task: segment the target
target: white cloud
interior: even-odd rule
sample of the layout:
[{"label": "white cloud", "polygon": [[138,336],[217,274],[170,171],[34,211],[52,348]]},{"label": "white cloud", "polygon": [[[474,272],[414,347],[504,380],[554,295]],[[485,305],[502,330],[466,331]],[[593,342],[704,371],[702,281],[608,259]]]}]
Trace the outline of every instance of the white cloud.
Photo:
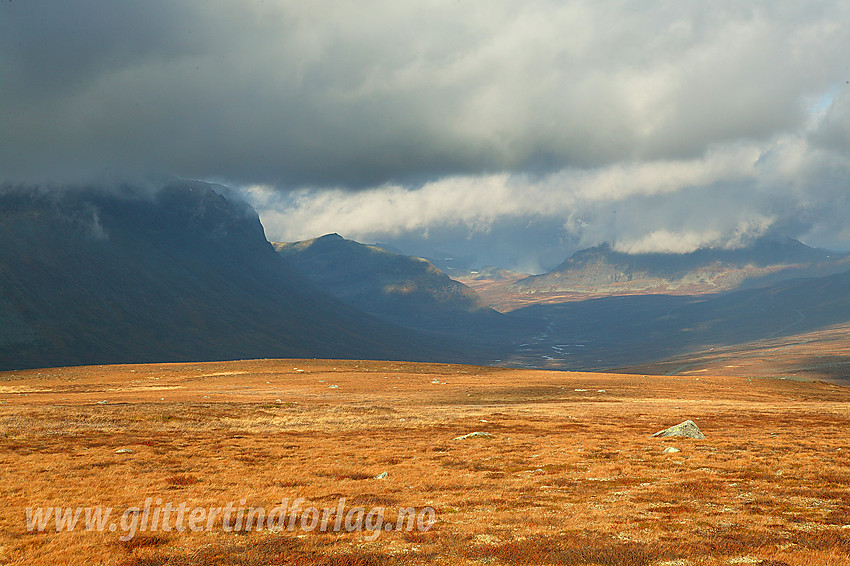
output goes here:
[{"label": "white cloud", "polygon": [[543,176],[505,174],[449,177],[414,187],[386,185],[359,192],[337,190],[305,190],[282,196],[271,188],[255,187],[247,191],[272,239],[299,240],[334,231],[361,241],[389,241],[414,235],[423,238],[450,230],[468,237],[510,225],[515,232],[522,229],[522,219],[555,220],[549,224],[549,237],[558,241],[567,240],[582,248],[609,241],[617,250],[631,253],[656,252],[684,253],[706,246],[734,248],[772,231],[799,237],[810,235],[814,244],[825,244],[821,227],[832,224],[831,234],[842,233],[847,206],[836,197],[846,191],[850,170],[849,156],[811,146],[804,133],[796,136],[786,135],[761,143],[735,143],[710,149],[702,158],[693,159],[622,163],[591,169],[568,168]]},{"label": "white cloud", "polygon": [[675,231],[664,229],[653,230],[634,239],[622,236],[613,242],[613,249],[620,252],[631,254],[656,253],[673,253],[677,254],[688,253],[707,247],[729,249],[737,249],[745,246],[753,240],[767,233],[774,220],[770,218],[758,216],[737,222],[727,223],[726,231],[716,228],[706,228],[700,231],[685,228]]},{"label": "white cloud", "polygon": [[683,249],[706,244],[729,245],[742,235],[774,230],[832,243],[846,242],[850,99],[846,53],[850,53],[850,4],[841,0],[799,2],[751,1],[490,0],[401,2],[393,1],[208,0],[123,2],[31,0],[0,3],[0,180],[15,181],[159,172],[249,186],[271,238],[298,239],[333,231],[364,240],[453,233],[484,247],[479,235],[499,233],[503,243],[531,222],[550,243],[528,243],[539,248],[612,242],[637,249]]}]

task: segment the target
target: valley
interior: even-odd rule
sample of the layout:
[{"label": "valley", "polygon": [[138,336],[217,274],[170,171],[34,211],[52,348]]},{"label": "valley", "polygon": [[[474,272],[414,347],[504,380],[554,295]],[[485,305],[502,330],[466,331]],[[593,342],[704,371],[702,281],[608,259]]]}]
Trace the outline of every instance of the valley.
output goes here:
[{"label": "valley", "polygon": [[850,75],[850,2],[735,2],[550,1],[318,2],[283,0],[116,2],[0,0],[0,566],[850,566]]}]

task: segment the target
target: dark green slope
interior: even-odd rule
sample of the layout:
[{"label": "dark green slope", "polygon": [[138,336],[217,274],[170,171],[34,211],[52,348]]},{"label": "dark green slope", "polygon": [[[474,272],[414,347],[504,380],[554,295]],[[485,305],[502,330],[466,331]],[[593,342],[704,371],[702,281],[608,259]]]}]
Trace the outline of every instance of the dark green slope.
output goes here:
[{"label": "dark green slope", "polygon": [[499,341],[517,329],[517,322],[482,305],[477,293],[465,285],[453,280],[427,260],[402,254],[377,246],[372,246],[345,239],[337,234],[330,234],[311,240],[292,243],[274,243],[275,248],[293,267],[323,290],[357,308],[397,324],[451,334],[463,334],[474,338]]},{"label": "dark green slope", "polygon": [[475,352],[425,334],[394,327],[357,311],[319,291],[282,261],[267,241],[255,212],[249,206],[227,199],[203,182],[176,182],[156,191],[121,186],[111,191],[81,189],[46,192],[11,186],[0,189],[0,369],[78,364],[283,357],[363,358],[450,361],[483,361]]},{"label": "dark green slope", "polygon": [[557,359],[549,365],[563,369],[595,371],[665,359],[711,348],[719,348],[770,338],[794,335],[850,322],[850,272],[823,277],[786,281],[762,288],[741,290],[719,295],[697,297],[657,295],[610,297],[552,305],[534,305],[521,310],[526,316],[548,320],[548,334],[521,353],[526,363],[533,364],[544,354]]}]

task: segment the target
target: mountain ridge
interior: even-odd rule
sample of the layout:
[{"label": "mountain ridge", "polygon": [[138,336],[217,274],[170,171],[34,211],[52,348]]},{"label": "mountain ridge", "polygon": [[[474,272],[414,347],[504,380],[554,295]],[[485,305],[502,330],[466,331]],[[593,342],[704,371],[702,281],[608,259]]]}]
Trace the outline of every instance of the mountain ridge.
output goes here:
[{"label": "mountain ridge", "polygon": [[726,291],[746,286],[795,278],[806,272],[813,276],[829,275],[850,268],[850,258],[846,255],[810,247],[792,238],[762,238],[745,247],[736,249],[702,248],[686,254],[649,253],[631,254],[616,251],[608,243],[578,251],[548,273],[526,277],[513,283],[509,288],[517,293],[543,293],[562,292],[585,293],[657,293],[702,294]]},{"label": "mountain ridge", "polygon": [[256,212],[247,204],[226,198],[207,183],[178,180],[153,190],[129,186],[104,189],[89,187],[50,193],[32,187],[4,186],[0,192],[0,316],[0,369],[83,364],[212,360],[277,357],[320,357],[434,360],[476,358],[475,353],[436,337],[397,327],[360,312],[323,293],[283,262],[268,242]]},{"label": "mountain ridge", "polygon": [[448,332],[466,330],[484,318],[490,323],[502,316],[483,305],[477,293],[462,283],[455,281],[426,259],[402,254],[380,246],[364,244],[344,238],[334,233],[307,240],[289,243],[273,242],[275,250],[298,271],[321,289],[349,304],[374,315],[398,324]]}]

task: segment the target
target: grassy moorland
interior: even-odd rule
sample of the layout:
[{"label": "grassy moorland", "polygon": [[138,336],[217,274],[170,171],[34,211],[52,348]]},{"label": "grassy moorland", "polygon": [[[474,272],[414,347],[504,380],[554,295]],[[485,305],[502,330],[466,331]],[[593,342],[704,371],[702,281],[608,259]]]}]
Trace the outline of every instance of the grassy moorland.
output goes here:
[{"label": "grassy moorland", "polygon": [[626,373],[647,373],[689,375],[708,373],[712,375],[733,375],[753,377],[775,377],[788,379],[821,380],[850,386],[850,324],[844,323],[804,333],[786,336],[773,337],[741,344],[713,347],[691,352],[686,355],[652,363],[622,368]]},{"label": "grassy moorland", "polygon": [[[701,374],[671,377],[567,373],[428,364],[299,360],[86,367],[0,373],[0,564],[229,565],[306,564],[310,565],[459,564],[668,565],[759,564],[765,566],[850,564],[850,389],[829,383]],[[27,532],[25,508],[43,506],[133,508],[150,498],[193,506],[218,507],[245,499],[245,506],[272,508],[284,499],[305,498],[304,506],[333,507],[342,496],[351,505],[386,508],[389,518],[400,507],[434,507],[437,522],[426,532],[339,533],[275,530],[224,532],[219,518],[208,531],[142,531],[127,541],[120,531]],[[689,418],[695,420],[708,438],[704,440],[650,438],[652,433]],[[476,430],[493,436],[452,440]],[[661,454],[671,445],[681,452]]]}]

